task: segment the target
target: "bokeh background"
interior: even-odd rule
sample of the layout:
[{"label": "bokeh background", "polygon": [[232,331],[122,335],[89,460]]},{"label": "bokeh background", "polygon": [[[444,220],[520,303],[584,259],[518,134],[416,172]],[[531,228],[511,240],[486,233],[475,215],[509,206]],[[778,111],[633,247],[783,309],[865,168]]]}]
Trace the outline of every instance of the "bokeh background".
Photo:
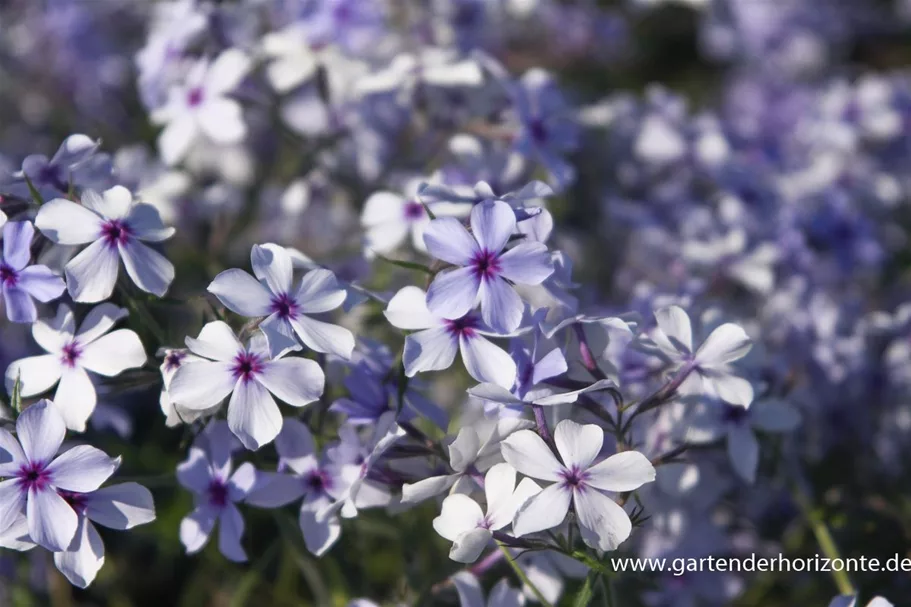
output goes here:
[{"label": "bokeh background", "polygon": [[[874,170],[890,175],[897,191],[886,210],[847,203],[862,219],[812,217],[809,269],[777,268],[787,274],[803,272],[824,284],[833,301],[810,314],[894,310],[906,299],[911,252],[902,235],[908,220],[906,186],[911,180],[911,79],[911,3],[906,0],[564,0],[391,0],[385,3],[392,31],[414,14],[471,28],[477,45],[499,59],[513,75],[537,66],[553,73],[570,107],[587,109],[586,118],[596,126],[567,157],[577,173],[574,182],[552,201],[561,246],[573,258],[582,301],[622,307],[638,300],[635,287],[661,258],[673,265],[675,254],[657,249],[647,230],[634,230],[639,211],[659,213],[731,191],[748,204],[778,206],[773,191],[782,173],[769,168],[798,153],[809,163],[815,151],[795,151],[795,131],[819,112],[821,92],[876,76],[888,79],[902,125],[887,144],[895,149],[857,152],[858,162],[830,180],[867,179]],[[222,268],[245,265],[250,244],[276,239],[320,260],[348,279],[368,275],[369,263],[361,256],[359,212],[367,195],[384,183],[381,176],[333,176],[318,170],[321,140],[299,135],[268,114],[253,115],[255,136],[243,146],[195,156],[177,170],[156,162],[157,127],[151,124],[140,75],[152,32],[160,35],[177,26],[157,23],[164,3],[151,0],[5,0],[0,3],[0,170],[15,171],[28,153],[52,154],[65,136],[81,132],[100,139],[123,177],[181,226],[167,250],[178,271],[168,299],[146,303],[166,334],[157,336],[143,323],[133,325],[147,344],[178,345],[200,325],[205,284]],[[143,369],[112,386],[89,431],[90,442],[124,459],[121,476],[139,479],[155,492],[158,520],[128,533],[104,533],[107,563],[89,591],[72,590],[44,552],[0,555],[0,603],[26,607],[86,605],[135,606],[343,605],[354,596],[393,598],[437,582],[457,570],[445,542],[431,531],[437,506],[428,503],[396,518],[373,510],[350,522],[338,545],[324,559],[313,558],[303,547],[293,511],[246,511],[248,565],[229,564],[212,545],[195,557],[186,557],[176,531],[192,500],[174,481],[173,469],[185,454],[192,430],[166,428],[158,405],[158,373]],[[807,449],[801,467],[810,510],[831,529],[844,557],[908,555],[911,544],[911,483],[906,434],[908,402],[890,392],[886,368],[868,344],[858,364],[846,344],[818,337],[812,346],[851,361],[839,380],[830,375],[811,381],[813,400],[800,441]],[[732,132],[740,119],[755,122],[751,142],[755,156],[713,182],[676,165],[634,171],[654,159],[637,158],[628,129],[656,107],[684,134],[716,121]],[[792,556],[813,556],[817,541],[785,484],[761,484],[728,501],[734,523],[726,527],[735,544],[742,533],[747,553],[769,544]],[[746,607],[825,606],[837,591],[827,574],[749,575],[731,605]],[[244,47],[306,1],[195,2],[208,27]],[[861,573],[851,576],[866,597],[881,593],[902,606],[911,594],[908,574]],[[668,580],[633,575],[620,582],[621,606],[640,605],[648,589],[667,589]],[[30,351],[30,339],[21,327],[2,327],[2,366]],[[758,310],[774,293],[749,294],[720,281],[712,295]],[[279,203],[285,185],[302,177],[307,191],[294,212]],[[780,376],[814,373],[780,356],[767,366]],[[397,161],[419,170],[434,169],[405,146]],[[378,314],[357,318],[362,330],[384,335]],[[765,457],[760,474],[774,477],[781,460]],[[456,604],[455,594],[442,592],[432,604]],[[372,283],[381,287],[390,279],[379,268]],[[756,508],[742,521],[736,517],[753,502]],[[883,439],[884,424],[898,435]]]}]

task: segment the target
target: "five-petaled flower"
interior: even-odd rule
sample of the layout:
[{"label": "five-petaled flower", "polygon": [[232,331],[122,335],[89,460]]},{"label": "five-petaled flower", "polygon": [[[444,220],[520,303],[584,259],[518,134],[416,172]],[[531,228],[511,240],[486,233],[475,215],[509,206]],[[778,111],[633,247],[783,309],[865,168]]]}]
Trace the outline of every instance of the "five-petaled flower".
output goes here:
[{"label": "five-petaled flower", "polygon": [[61,296],[66,288],[63,280],[44,265],[29,265],[34,228],[30,222],[8,222],[3,227],[3,254],[0,260],[0,283],[8,319],[13,322],[30,323],[37,319],[37,310],[32,298],[46,303]]}]

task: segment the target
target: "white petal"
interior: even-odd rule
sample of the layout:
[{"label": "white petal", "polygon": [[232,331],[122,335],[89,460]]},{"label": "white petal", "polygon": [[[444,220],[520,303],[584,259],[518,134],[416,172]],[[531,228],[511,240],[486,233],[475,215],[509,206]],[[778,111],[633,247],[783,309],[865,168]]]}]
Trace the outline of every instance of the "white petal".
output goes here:
[{"label": "white petal", "polygon": [[405,226],[403,210],[406,200],[399,194],[386,191],[378,191],[370,195],[365,202],[360,218],[361,226],[370,227],[393,222]]},{"label": "white petal", "polygon": [[[39,320],[32,325],[32,334],[34,339],[42,348],[51,353],[58,354],[64,345],[72,340],[75,330],[75,318],[68,305],[60,304],[57,309],[54,319],[46,320]],[[91,315],[92,310],[87,317]]]},{"label": "white petal", "polygon": [[195,114],[200,130],[210,139],[217,144],[228,145],[241,142],[246,135],[247,129],[243,119],[243,113],[241,105],[233,99],[219,98],[209,100],[199,107]]},{"label": "white petal", "polygon": [[254,245],[251,251],[251,262],[255,276],[266,284],[273,294],[289,294],[292,285],[293,271],[291,257],[285,249],[275,244],[268,243],[263,245]]},{"label": "white petal", "polygon": [[340,287],[334,273],[325,269],[317,269],[309,272],[303,277],[297,293],[296,300],[303,314],[312,314],[326,312],[341,306],[347,296],[346,290]]},{"label": "white petal", "polygon": [[692,329],[689,317],[683,309],[677,306],[670,306],[657,310],[655,314],[658,325],[652,336],[653,340],[664,353],[673,357],[681,353],[692,353]]},{"label": "white petal", "polygon": [[754,483],[759,460],[759,443],[749,426],[743,425],[730,428],[727,439],[727,449],[730,461],[734,469],[743,480],[749,483]]},{"label": "white petal", "polygon": [[271,294],[259,281],[245,271],[238,269],[231,269],[221,272],[209,285],[207,290],[218,298],[220,302],[233,312],[249,317],[264,316],[270,314]]},{"label": "white petal", "polygon": [[175,228],[165,226],[161,218],[159,211],[155,206],[145,203],[136,203],[131,209],[127,218],[127,222],[135,236],[141,240],[149,242],[160,242],[168,239],[176,232]]},{"label": "white petal", "polygon": [[116,323],[120,319],[127,318],[129,314],[127,310],[108,303],[103,303],[92,308],[88,313],[82,322],[76,335],[83,346],[97,339],[102,335],[108,332]]},{"label": "white petal", "polygon": [[[567,392],[554,394],[533,400],[533,404],[545,406],[575,403],[580,395],[590,392],[612,388],[616,388],[616,384],[608,379],[600,380],[589,386],[578,390]],[[557,349],[553,352],[559,352]]]},{"label": "white petal", "polygon": [[498,259],[501,275],[515,283],[531,285],[538,285],[554,273],[554,265],[546,246],[541,243],[528,242],[519,244],[501,255]]},{"label": "white petal", "polygon": [[451,333],[444,327],[440,327],[417,332],[406,337],[403,356],[403,362],[405,366],[406,376],[411,377],[420,372],[448,369],[452,364],[458,351],[457,342]]},{"label": "white petal", "polygon": [[468,232],[459,220],[451,217],[437,218],[430,222],[424,230],[424,240],[428,253],[434,257],[455,265],[463,266],[469,264],[474,254],[480,250],[474,238]]},{"label": "white petal", "polygon": [[427,292],[427,306],[431,313],[438,317],[453,319],[461,318],[473,309],[478,298],[481,282],[472,267],[465,267],[452,270],[447,270],[436,275]]},{"label": "white petal", "polygon": [[287,418],[283,423],[282,429],[275,441],[275,447],[283,463],[287,464],[295,473],[302,475],[310,471],[317,466],[314,441],[308,427],[302,422],[294,418]]},{"label": "white petal", "polygon": [[260,323],[259,327],[266,339],[268,346],[269,356],[274,359],[278,358],[291,351],[296,351],[302,349],[297,335],[291,323],[285,318],[280,317],[277,313],[273,313]]},{"label": "white petal", "polygon": [[524,309],[524,304],[515,289],[502,278],[495,278],[480,281],[479,296],[483,320],[494,332],[502,334],[510,333],[516,330],[521,323]]},{"label": "white petal", "polygon": [[191,114],[185,113],[168,123],[160,134],[158,140],[158,148],[162,158],[166,165],[173,166],[183,159],[198,136],[198,128],[196,122]]},{"label": "white petal", "polygon": [[461,475],[446,475],[444,476],[435,476],[424,479],[414,483],[405,483],[402,487],[402,502],[410,504],[418,503],[440,494],[448,490]]},{"label": "white petal", "polygon": [[388,321],[397,328],[408,330],[419,330],[431,328],[439,323],[439,319],[431,314],[426,304],[426,293],[420,288],[413,286],[406,286],[399,290],[389,302],[384,313]]},{"label": "white petal", "polygon": [[499,385],[492,383],[481,383],[467,390],[468,394],[476,398],[507,405],[522,405],[526,403],[512,394],[509,390]]},{"label": "white petal", "polygon": [[114,472],[120,464],[120,458],[112,458],[99,449],[88,445],[79,445],[69,449],[58,456],[47,468],[52,478],[52,482],[55,487],[69,491],[85,493],[97,490]]},{"label": "white petal", "polygon": [[196,339],[187,337],[185,343],[193,353],[212,360],[227,361],[232,360],[243,347],[231,328],[224,321],[213,321],[205,325]]},{"label": "white petal", "polygon": [[[0,477],[9,477],[16,476],[22,465],[28,462],[18,440],[8,431],[0,428]],[[0,518],[0,529],[8,519]]]},{"label": "white petal", "polygon": [[741,327],[732,323],[726,323],[716,328],[705,340],[696,353],[695,360],[701,367],[719,365],[735,361],[745,356],[752,346],[752,342]]},{"label": "white petal", "polygon": [[507,437],[501,444],[501,451],[505,460],[521,473],[534,478],[551,481],[561,481],[560,473],[565,469],[554,456],[550,449],[538,434],[530,430],[520,430]]},{"label": "white petal", "polygon": [[628,515],[622,507],[605,495],[590,487],[574,491],[574,504],[577,517],[584,542],[589,546],[598,550],[611,551],[616,549],[624,541],[628,538],[632,530],[632,524]]},{"label": "white petal", "polygon": [[77,530],[72,542],[65,551],[54,553],[54,561],[57,568],[75,587],[86,588],[91,584],[104,563],[104,546],[100,536],[92,524],[84,517],[80,517]]},{"label": "white petal", "polygon": [[327,505],[321,500],[311,502],[305,501],[300,508],[299,523],[307,549],[316,556],[322,556],[332,547],[341,535],[341,524],[339,518],[335,515],[319,517],[318,513]]},{"label": "white petal", "polygon": [[752,425],[759,430],[770,432],[791,432],[799,426],[801,419],[800,413],[792,406],[785,402],[772,400],[754,404],[750,409],[750,420]]},{"label": "white petal", "polygon": [[59,381],[62,369],[62,364],[58,356],[54,354],[24,358],[13,362],[7,369],[5,375],[5,384],[7,392],[11,394],[18,376],[20,382],[20,388],[22,397],[31,397],[47,391]]},{"label": "white petal", "polygon": [[199,507],[184,518],[181,522],[179,533],[181,542],[184,544],[188,554],[194,554],[203,548],[208,541],[217,519],[217,512],[207,507]]},{"label": "white petal", "polygon": [[227,419],[232,432],[238,437],[246,448],[254,451],[273,440],[278,434],[282,426],[282,415],[276,403],[265,387],[255,381],[239,381],[229,402]]},{"label": "white petal", "polygon": [[35,543],[53,552],[65,551],[75,535],[78,525],[78,517],[71,507],[53,489],[47,488],[43,490],[30,490],[27,500],[27,516],[29,523],[29,535]]},{"label": "white petal", "polygon": [[110,297],[113,292],[117,278],[120,258],[116,249],[110,247],[102,239],[94,242],[68,262],[65,267],[65,271],[67,286],[69,292],[74,301],[82,303],[92,303],[101,301]]},{"label": "white petal", "polygon": [[153,521],[155,517],[154,501],[150,491],[143,486],[133,482],[127,482],[98,489],[86,498],[86,514],[91,520],[108,528],[124,530]]},{"label": "white petal", "polygon": [[336,325],[320,321],[305,316],[301,316],[292,321],[292,325],[303,343],[313,350],[319,352],[336,355],[346,360],[350,359],[355,343],[353,334],[346,328]]},{"label": "white petal", "polygon": [[636,451],[626,451],[614,455],[602,462],[588,469],[586,483],[599,489],[617,492],[632,491],[637,489],[644,484],[655,480],[656,472],[649,460],[642,454]]},{"label": "white petal", "polygon": [[467,371],[473,378],[482,383],[489,382],[508,388],[514,384],[517,371],[516,365],[509,354],[486,339],[478,335],[470,337],[462,335],[459,340],[462,359]]},{"label": "white petal", "polygon": [[54,243],[66,245],[77,245],[89,243],[99,238],[102,220],[98,215],[80,205],[67,200],[58,198],[50,201],[41,206],[35,218],[35,226]]},{"label": "white petal", "polygon": [[459,494],[453,494],[444,499],[440,515],[433,520],[433,526],[437,533],[448,540],[453,541],[462,534],[477,528],[483,523],[484,515],[479,505],[467,495]]},{"label": "white petal", "polygon": [[571,420],[563,420],[556,427],[554,431],[554,442],[566,468],[577,467],[582,470],[587,469],[598,455],[603,444],[604,431],[598,426],[594,424],[581,425]]},{"label": "white petal", "polygon": [[87,190],[83,193],[81,201],[83,205],[104,217],[110,219],[122,219],[126,217],[129,212],[133,202],[133,198],[131,193],[127,188],[117,185],[105,191],[101,195],[91,190]]},{"label": "white petal", "polygon": [[409,226],[402,217],[376,226],[369,227],[366,232],[366,236],[364,245],[367,256],[375,256],[376,253],[385,254],[392,252],[404,241],[408,234]]},{"label": "white petal", "polygon": [[489,603],[489,607],[524,607],[526,599],[520,590],[511,588],[506,579],[501,579],[490,592]]},{"label": "white petal", "polygon": [[458,594],[461,607],[486,607],[486,603],[483,596],[481,587],[478,579],[467,570],[463,570],[452,576],[452,580],[456,588]]},{"label": "white petal", "polygon": [[516,224],[515,212],[507,203],[499,201],[487,201],[473,206],[470,216],[470,222],[473,234],[481,248],[488,252],[499,253],[506,245],[511,235],[515,232]]},{"label": "white petal", "polygon": [[270,361],[265,363],[261,374],[255,379],[262,384],[273,394],[290,405],[300,407],[319,399],[323,392],[325,381],[325,377],[322,370],[315,361],[301,358],[289,358]]},{"label": "white petal", "polygon": [[218,404],[229,394],[234,390],[236,380],[233,375],[230,364],[222,362],[193,362],[181,366],[177,371],[171,381],[168,392],[172,402],[192,411],[199,411],[208,409]]},{"label": "white petal", "polygon": [[27,493],[23,492],[19,486],[20,482],[18,478],[12,478],[0,482],[0,527],[5,533],[18,520],[26,509],[26,500]]},{"label": "white petal", "polygon": [[126,271],[135,284],[144,291],[163,298],[175,276],[174,266],[162,254],[139,241],[138,239],[130,239],[124,244],[119,244],[118,246]]},{"label": "white petal", "polygon": [[228,503],[219,516],[219,534],[218,541],[219,551],[229,560],[235,562],[246,562],[247,556],[242,546],[241,541],[244,530],[244,522],[242,516],[237,508],[233,503]]},{"label": "white petal", "polygon": [[252,67],[252,62],[249,56],[241,50],[234,48],[229,48],[218,56],[208,69],[205,78],[205,90],[207,94],[219,95],[233,91],[241,82]]},{"label": "white petal", "polygon": [[79,360],[83,367],[90,371],[109,377],[115,376],[127,369],[141,367],[147,362],[147,357],[138,335],[130,329],[120,329],[99,338],[85,347]]},{"label": "white petal", "polygon": [[490,530],[483,528],[476,528],[460,535],[454,539],[449,555],[450,559],[462,563],[472,563],[477,560],[492,538],[492,534]]},{"label": "white petal", "polygon": [[710,368],[698,370],[703,380],[703,388],[705,393],[710,396],[714,396],[728,403],[745,407],[749,407],[753,400],[754,396],[752,385],[749,381],[733,375],[726,369],[715,370]]},{"label": "white petal", "polygon": [[514,513],[513,495],[516,481],[516,471],[509,463],[499,463],[490,468],[486,474],[484,487],[487,504],[487,514],[491,523],[490,529],[497,530],[509,524],[512,520]]},{"label": "white petal", "polygon": [[54,396],[53,404],[63,419],[68,429],[78,432],[84,432],[88,421],[97,406],[97,395],[94,385],[84,369],[78,367],[74,368],[63,367],[60,382]]},{"label": "white petal", "polygon": [[24,410],[16,421],[17,436],[21,444],[23,452],[30,462],[41,462],[46,464],[50,462],[59,449],[63,441],[66,430],[64,422],[57,410],[47,400],[42,400]]},{"label": "white petal", "polygon": [[547,487],[539,493],[532,497],[521,506],[516,514],[513,524],[513,534],[517,537],[553,528],[561,524],[564,520],[569,509],[572,492],[562,487],[558,482]]}]

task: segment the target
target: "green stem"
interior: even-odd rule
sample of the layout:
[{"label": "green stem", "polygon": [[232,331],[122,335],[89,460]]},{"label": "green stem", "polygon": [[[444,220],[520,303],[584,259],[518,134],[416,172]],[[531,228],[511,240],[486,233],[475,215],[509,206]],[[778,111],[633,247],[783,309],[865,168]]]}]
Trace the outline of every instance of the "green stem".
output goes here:
[{"label": "green stem", "polygon": [[522,569],[515,561],[504,543],[498,541],[497,543],[501,551],[503,552],[505,559],[522,582],[530,588],[543,607],[554,607],[551,603],[547,601],[541,592],[530,580]]},{"label": "green stem", "polygon": [[[828,527],[820,514],[814,509],[809,496],[795,484],[792,489],[792,495],[813,533],[821,550],[828,559],[841,559],[840,552]],[[836,571],[833,567],[829,569],[837,588],[842,595],[855,595],[856,591],[845,570]]]}]

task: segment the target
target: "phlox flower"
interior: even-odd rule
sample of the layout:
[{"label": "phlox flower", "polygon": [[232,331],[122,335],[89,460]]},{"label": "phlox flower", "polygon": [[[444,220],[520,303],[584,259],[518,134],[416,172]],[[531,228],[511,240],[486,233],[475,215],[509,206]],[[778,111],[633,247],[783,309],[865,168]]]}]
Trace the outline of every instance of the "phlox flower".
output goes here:
[{"label": "phlox flower", "polygon": [[273,394],[291,406],[302,407],[318,399],[323,392],[325,378],[318,364],[311,360],[296,357],[280,359],[271,357],[262,338],[254,337],[246,347],[239,341],[230,327],[221,320],[205,324],[197,339],[186,337],[186,344],[190,352],[204,360],[184,363],[176,372],[170,382],[169,393],[171,399],[178,407],[197,411],[213,408],[230,394],[227,417],[229,427],[247,449],[256,450],[273,440],[282,428],[282,416]]},{"label": "phlox flower", "polygon": [[467,314],[480,302],[482,318],[486,324],[498,333],[509,333],[516,330],[521,323],[524,306],[512,283],[532,285],[539,284],[554,272],[553,263],[545,245],[538,242],[523,242],[505,251],[505,247],[516,230],[516,214],[508,204],[501,201],[488,201],[475,205],[470,214],[471,234],[456,218],[442,218],[434,220],[425,229],[424,239],[429,255],[460,267],[439,273],[430,285],[427,295],[427,307],[436,315],[449,319],[459,319]]},{"label": "phlox flower", "polygon": [[253,66],[250,58],[243,52],[233,47],[222,52],[212,63],[207,59],[200,60],[191,67],[184,82],[171,88],[166,105],[152,112],[152,121],[165,126],[158,139],[158,145],[162,158],[166,164],[173,165],[181,161],[201,133],[216,143],[225,145],[238,143],[245,137],[247,130],[243,119],[241,104],[227,96],[235,90]]},{"label": "phlox flower", "polygon": [[31,223],[27,222],[10,222],[3,225],[3,253],[0,262],[0,285],[8,319],[13,322],[31,323],[37,319],[37,310],[32,298],[46,303],[62,295],[66,288],[62,278],[56,275],[45,265],[28,265],[31,258],[31,244],[34,234],[34,229]]},{"label": "phlox flower", "polygon": [[80,182],[79,176],[83,174],[100,145],[100,141],[94,140],[83,134],[73,134],[65,139],[51,159],[42,154],[31,154],[24,159],[20,170],[11,176],[15,185],[13,192],[24,197],[31,197],[25,181],[26,176],[45,201],[52,196],[68,193],[71,185]]},{"label": "phlox flower", "polygon": [[110,378],[128,369],[141,367],[148,359],[138,335],[130,329],[120,329],[110,332],[116,322],[128,316],[128,311],[105,302],[91,309],[85,317],[77,330],[75,316],[68,306],[60,304],[54,319],[37,321],[32,327],[32,336],[46,354],[15,360],[5,371],[5,385],[10,393],[19,378],[21,395],[26,398],[42,394],[57,384],[53,405],[60,412],[68,429],[82,432],[97,403],[97,393],[88,372]]},{"label": "phlox flower", "polygon": [[[857,607],[857,597],[848,595],[845,595],[834,598],[828,607]],[[886,599],[882,597],[876,597],[866,604],[866,607],[894,607],[894,605]]]},{"label": "phlox flower", "polygon": [[175,229],[165,227],[156,208],[148,204],[134,202],[132,192],[121,186],[115,186],[100,195],[89,188],[82,192],[81,205],[59,197],[41,206],[34,222],[41,232],[53,242],[64,245],[89,245],[66,264],[65,272],[68,290],[75,302],[90,303],[101,301],[111,296],[117,279],[120,259],[134,283],[142,290],[160,297],[165,295],[174,277],[174,267],[163,255],[143,242],[162,242],[173,235]]},{"label": "phlox flower", "polygon": [[453,542],[449,555],[452,560],[464,563],[475,562],[492,538],[492,532],[500,530],[511,523],[518,507],[533,495],[540,491],[540,487],[529,478],[525,478],[516,487],[516,470],[506,462],[492,466],[485,476],[484,487],[486,502],[486,512],[481,509],[477,502],[467,495],[459,493],[451,495],[444,499],[440,515],[433,520],[433,527],[441,536]]},{"label": "phlox flower", "polygon": [[298,339],[314,351],[334,354],[346,359],[350,358],[355,342],[354,337],[348,329],[311,318],[310,314],[327,312],[341,306],[347,297],[346,290],[339,285],[334,274],[327,269],[314,269],[304,275],[297,290],[293,292],[293,270],[292,259],[286,249],[274,244],[254,245],[251,251],[251,263],[255,277],[240,269],[230,269],[219,274],[207,288],[227,307],[238,314],[249,317],[267,316],[259,325],[268,340],[271,355],[275,357],[290,349],[299,349]]},{"label": "phlox flower", "polygon": [[168,392],[171,380],[181,366],[188,362],[198,362],[206,360],[191,353],[186,349],[161,348],[156,355],[162,358],[162,363],[159,368],[162,378],[162,388],[159,398],[159,405],[166,419],[166,424],[169,428],[184,423],[190,423],[205,415],[206,411],[189,410],[180,408],[173,403]]},{"label": "phlox flower", "polygon": [[406,336],[403,358],[406,375],[412,377],[420,372],[448,369],[454,361],[457,352],[461,353],[462,360],[469,375],[481,382],[490,382],[508,388],[514,384],[516,376],[516,365],[509,354],[484,337],[495,335],[475,313],[470,312],[459,318],[451,320],[440,317],[429,310],[424,292],[419,287],[409,286],[401,289],[390,301],[384,314],[392,325],[402,329],[416,331]]},{"label": "phlox flower", "polygon": [[530,430],[522,430],[511,435],[501,445],[503,457],[520,472],[528,476],[553,483],[531,498],[520,507],[513,522],[513,533],[518,536],[553,528],[562,523],[572,502],[584,543],[593,548],[607,551],[614,550],[630,535],[632,527],[629,517],[622,507],[604,493],[632,491],[655,479],[655,469],[646,457],[634,450],[616,454],[599,463],[593,464],[603,445],[603,430],[594,424],[581,425],[569,420],[563,420],[554,429],[554,441],[563,463],[558,461],[551,450],[539,435]]},{"label": "phlox flower", "polygon": [[96,448],[86,445],[75,446],[57,455],[66,434],[66,425],[57,410],[49,401],[43,400],[25,409],[16,421],[16,437],[0,428],[0,477],[7,478],[0,483],[0,524],[5,528],[16,521],[23,512],[27,518],[29,538],[32,542],[54,552],[66,551],[71,545],[80,527],[79,516],[67,499],[68,492],[83,493],[95,491],[110,477],[120,464],[120,458],[111,458]]},{"label": "phlox flower", "polygon": [[749,381],[735,375],[730,364],[744,357],[752,347],[752,342],[741,327],[732,323],[723,324],[713,330],[698,349],[693,349],[693,332],[689,317],[680,306],[670,306],[658,310],[655,315],[658,324],[651,337],[661,353],[671,360],[672,371],[689,374],[679,389],[680,393],[689,395],[702,394],[745,407],[749,406],[753,398],[753,389]]},{"label": "phlox flower", "polygon": [[241,538],[244,532],[244,521],[236,504],[242,501],[255,484],[257,475],[254,466],[248,462],[234,469],[231,456],[233,439],[223,423],[216,422],[205,431],[189,450],[188,457],[177,467],[177,479],[182,486],[194,494],[195,509],[183,519],[180,526],[180,538],[189,555],[198,552],[207,544],[217,521],[219,525],[218,540],[219,551],[228,559],[235,562],[247,561],[247,556],[241,544]]},{"label": "phlox flower", "polygon": [[506,579],[502,579],[492,588],[487,600],[485,601],[479,580],[470,571],[461,571],[451,577],[458,593],[461,607],[523,607],[526,603],[526,599],[522,592],[511,587]]}]

